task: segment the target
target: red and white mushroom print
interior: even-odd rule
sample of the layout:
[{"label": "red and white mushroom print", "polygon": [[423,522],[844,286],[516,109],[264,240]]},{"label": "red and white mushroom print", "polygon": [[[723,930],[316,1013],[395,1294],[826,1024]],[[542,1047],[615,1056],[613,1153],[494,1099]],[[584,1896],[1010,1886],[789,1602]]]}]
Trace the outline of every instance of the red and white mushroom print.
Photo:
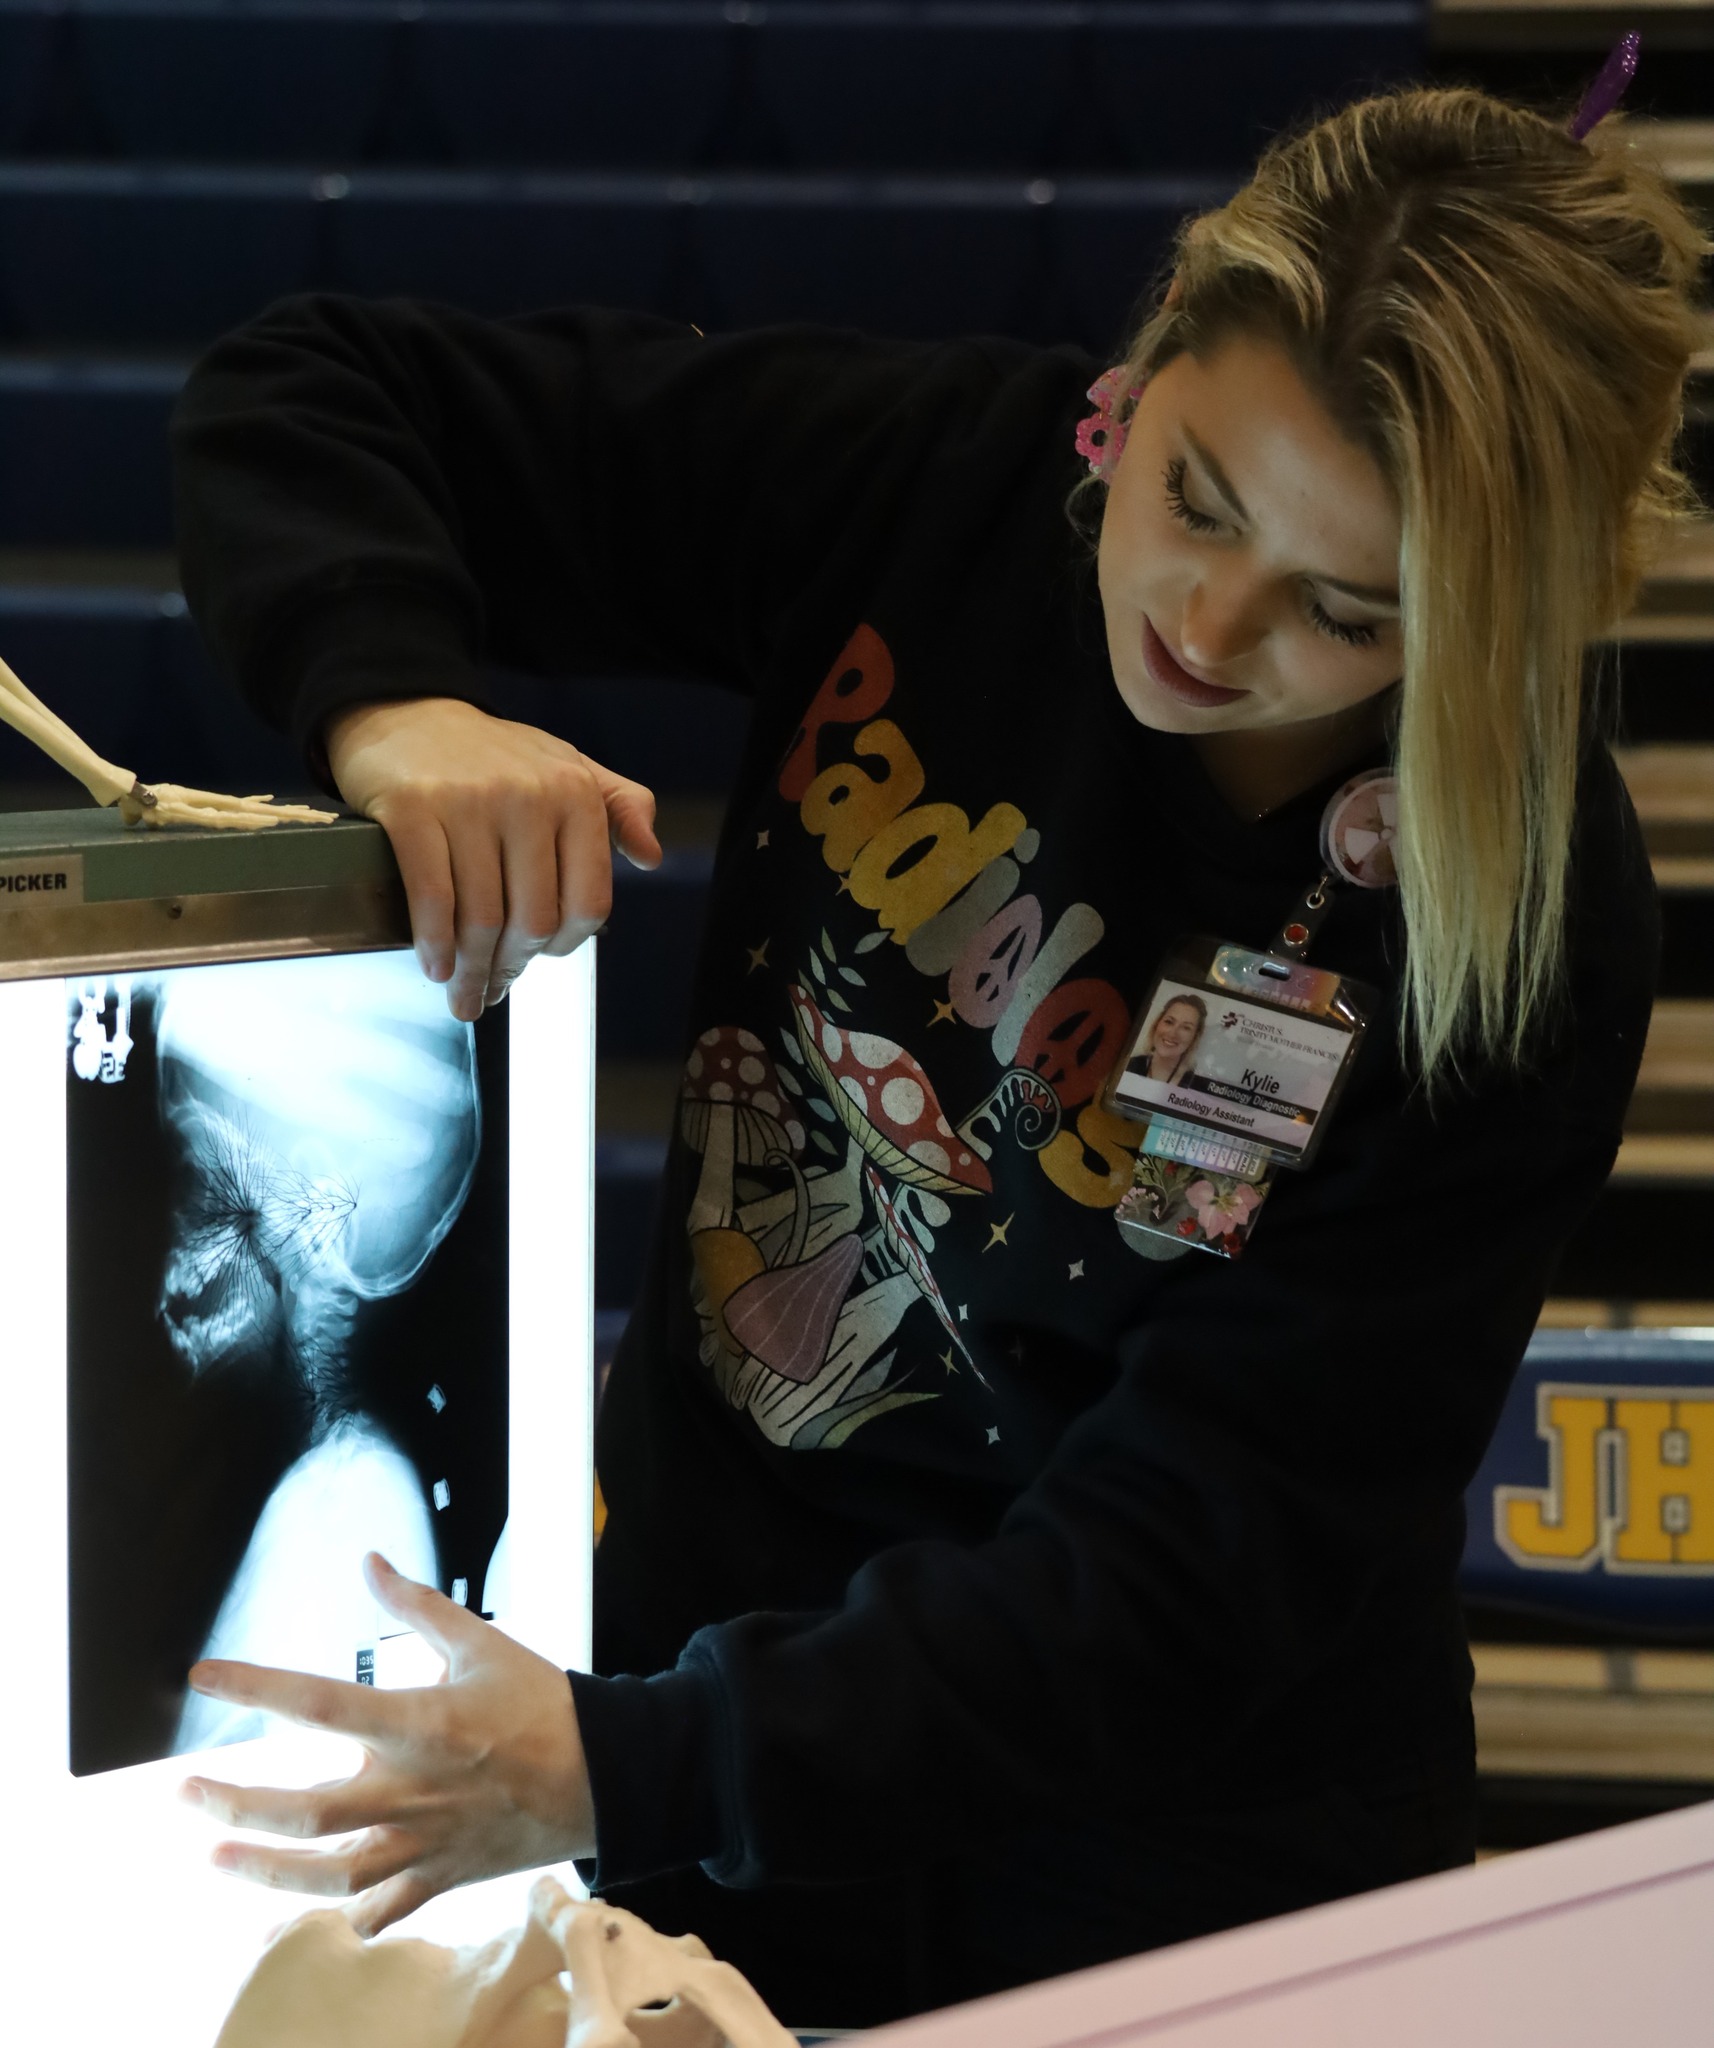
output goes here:
[{"label": "red and white mushroom print", "polygon": [[733,1177],[738,1168],[761,1166],[769,1157],[796,1157],[804,1150],[805,1132],[779,1082],[777,1072],[759,1037],[742,1027],[720,1025],[702,1033],[688,1058],[681,1096],[681,1124],[686,1143],[704,1156],[704,1165],[688,1222],[691,1230],[728,1226],[733,1214]]},{"label": "red and white mushroom print", "polygon": [[844,1030],[830,1021],[800,984],[790,991],[797,1034],[811,1069],[848,1131],[878,1168],[903,1182],[942,1193],[989,1193],[993,1186],[986,1165],[953,1130],[919,1061],[893,1041],[870,1033]]}]

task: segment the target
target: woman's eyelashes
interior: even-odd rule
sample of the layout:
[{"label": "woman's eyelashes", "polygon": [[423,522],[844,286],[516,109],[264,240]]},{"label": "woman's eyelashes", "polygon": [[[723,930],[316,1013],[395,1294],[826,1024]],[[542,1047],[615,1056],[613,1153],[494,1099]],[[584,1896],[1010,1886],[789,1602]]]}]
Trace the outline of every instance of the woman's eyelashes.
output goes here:
[{"label": "woman's eyelashes", "polygon": [[1199,512],[1190,506],[1184,495],[1183,488],[1187,462],[1181,457],[1175,457],[1168,462],[1164,475],[1166,494],[1174,516],[1191,531],[1204,534],[1218,531],[1222,522]]},{"label": "woman's eyelashes", "polygon": [[1374,644],[1378,636],[1377,629],[1373,624],[1357,624],[1334,620],[1312,597],[1307,604],[1312,621],[1320,632],[1353,646],[1368,646]]},{"label": "woman's eyelashes", "polygon": [[[1164,474],[1165,493],[1173,516],[1191,532],[1204,535],[1219,532],[1223,522],[1200,512],[1190,505],[1184,494],[1186,462],[1181,456],[1168,461]],[[1312,596],[1306,607],[1312,623],[1322,634],[1351,646],[1374,645],[1379,631],[1374,624],[1359,624],[1333,619]]]}]

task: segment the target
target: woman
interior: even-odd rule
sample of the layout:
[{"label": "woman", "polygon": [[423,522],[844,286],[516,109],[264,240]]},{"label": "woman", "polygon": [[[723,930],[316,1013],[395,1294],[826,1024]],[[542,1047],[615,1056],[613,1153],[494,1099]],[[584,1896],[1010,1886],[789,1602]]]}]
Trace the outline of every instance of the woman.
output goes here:
[{"label": "woman", "polygon": [[1206,1025],[1206,1004],[1196,996],[1180,994],[1170,999],[1157,1014],[1143,1051],[1128,1062],[1128,1070],[1149,1079],[1170,1082],[1189,1074],[1194,1053]]},{"label": "woman", "polygon": [[[230,1868],[335,1893],[373,1930],[453,1881],[559,1854],[595,1855],[597,1884],[664,1927],[695,1926],[797,2024],[859,2024],[1469,1859],[1474,1825],[1470,1671],[1453,1584],[1468,1484],[1562,1247],[1607,1176],[1644,1038],[1657,944],[1652,885],[1633,815],[1583,698],[1583,653],[1628,606],[1650,546],[1690,502],[1671,464],[1702,240],[1665,185],[1624,148],[1464,90],[1368,99],[1268,151],[1249,187],[1181,232],[1174,273],[1089,425],[1086,358],[1001,342],[905,347],[809,330],[708,339],[655,320],[581,311],[498,324],[413,306],[294,302],[219,346],[194,376],[176,422],[186,590],[219,658],[393,838],[424,964],[468,1018],[536,952],[571,948],[608,915],[608,838],[640,865],[658,858],[649,793],[565,743],[485,714],[478,666],[704,675],[747,689],[755,716],[721,839],[659,1232],[601,1419],[596,1676],[562,1677],[428,1592],[381,1577],[396,1611],[450,1645],[453,1684],[413,1699],[203,1666],[196,1682],[365,1732],[372,1762],[314,1796],[198,1788],[217,1818],[292,1834],[366,1830],[335,1850],[224,1846]],[[1385,992],[1316,1166],[1280,1177],[1242,1260],[1136,1258],[1113,1226],[1140,1134],[1097,1100],[1156,965],[1187,931],[1263,946],[1320,870],[1317,821],[1345,778],[1392,760],[1399,778],[1398,891],[1345,891],[1311,956]],[[1096,575],[1065,517],[1078,437],[1102,467],[1077,506],[1100,529]],[[1138,817],[1173,857],[1138,886]]]}]

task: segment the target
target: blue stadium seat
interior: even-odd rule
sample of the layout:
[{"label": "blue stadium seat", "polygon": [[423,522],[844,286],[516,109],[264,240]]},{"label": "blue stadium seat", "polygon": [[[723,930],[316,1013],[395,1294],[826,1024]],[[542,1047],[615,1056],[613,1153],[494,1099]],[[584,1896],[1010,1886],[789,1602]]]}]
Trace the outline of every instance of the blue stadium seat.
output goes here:
[{"label": "blue stadium seat", "polygon": [[706,4],[499,7],[481,4],[424,9],[416,26],[422,89],[461,160],[474,163],[652,168],[682,167],[700,162],[727,94],[730,27],[722,7]]},{"label": "blue stadium seat", "polygon": [[695,224],[712,325],[735,328],[799,319],[909,336],[995,331],[1015,322],[1019,314],[1018,281],[1031,251],[1032,211],[1016,186],[809,178],[771,180],[734,178],[715,185]]},{"label": "blue stadium seat", "polygon": [[1331,0],[1162,0],[1162,4],[1095,8],[1084,83],[1090,123],[1110,136],[1114,167],[1128,170],[1245,171],[1270,136],[1293,120],[1333,107],[1384,82],[1421,73],[1426,57],[1426,10],[1413,4],[1344,4]]},{"label": "blue stadium seat", "polygon": [[91,114],[116,154],[154,160],[350,164],[368,153],[382,119],[396,37],[406,29],[405,9],[332,6],[232,6],[229,0],[145,0],[145,5],[84,0],[76,15],[82,84]]},{"label": "blue stadium seat", "polygon": [[11,154],[28,145],[33,124],[40,119],[50,83],[56,48],[56,22],[54,12],[45,5],[13,6],[0,11],[0,152]]},{"label": "blue stadium seat", "polygon": [[622,174],[247,170],[0,164],[0,340],[16,346],[107,344],[190,351],[284,294],[309,287],[430,296],[497,314],[580,300],[626,305],[721,328],[803,318],[919,337],[1001,330],[1105,346],[1165,250],[1180,214],[1223,197],[1229,181],[1037,181],[726,176],[698,179]]},{"label": "blue stadium seat", "polygon": [[1461,1578],[1466,1597],[1482,1607],[1614,1630],[1631,1640],[1652,1635],[1714,1637],[1714,1333],[1588,1331],[1537,1335],[1514,1383],[1495,1437],[1468,1495],[1469,1531]]},{"label": "blue stadium seat", "polygon": [[200,345],[278,296],[315,279],[318,226],[313,180],[302,174],[0,164],[0,339],[12,345],[105,343],[146,350]]},{"label": "blue stadium seat", "polygon": [[778,138],[781,161],[796,168],[1034,173],[1053,161],[1067,167],[1085,160],[1078,152],[1084,10],[1061,6],[964,6],[923,9],[893,5],[802,5],[765,10],[748,38],[748,80],[766,132]]},{"label": "blue stadium seat", "polygon": [[683,314],[676,292],[677,212],[667,180],[590,174],[430,174],[375,171],[353,177],[349,196],[329,208],[325,281],[343,290],[434,298],[496,316],[580,301]]},{"label": "blue stadium seat", "polygon": [[178,366],[41,357],[0,359],[0,548],[76,547],[165,548],[171,543],[170,483],[166,433],[168,412],[183,377]]},{"label": "blue stadium seat", "polygon": [[924,7],[907,0],[790,0],[768,6],[707,0],[90,0],[58,10],[46,0],[0,0],[0,147],[175,161],[287,162],[346,167],[365,162],[649,168],[864,169],[989,172],[1224,169],[1247,162],[1266,135],[1309,107],[1422,68],[1424,10],[1406,0],[1128,0],[960,0]]}]

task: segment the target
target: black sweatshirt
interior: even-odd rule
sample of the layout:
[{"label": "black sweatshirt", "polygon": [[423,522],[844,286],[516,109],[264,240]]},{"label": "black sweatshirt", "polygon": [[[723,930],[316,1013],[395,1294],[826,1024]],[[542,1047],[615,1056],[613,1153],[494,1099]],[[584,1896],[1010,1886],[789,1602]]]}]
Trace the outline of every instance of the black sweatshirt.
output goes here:
[{"label": "black sweatshirt", "polygon": [[985,1850],[1042,1821],[1180,1815],[1322,1783],[1470,1767],[1469,1668],[1452,1588],[1468,1484],[1564,1243],[1609,1172],[1645,1035],[1658,941],[1652,884],[1632,811],[1605,747],[1586,752],[1574,846],[1570,1001],[1526,1078],[1479,1078],[1431,1111],[1403,1075],[1394,1037],[1403,930],[1393,894],[1346,891],[1311,956],[1388,992],[1316,1166],[1281,1176],[1242,1258],[1141,1259],[1113,1223],[1139,1133],[1095,1104],[1154,965],[1181,932],[1264,945],[1318,869],[1317,821],[1339,774],[1255,823],[1232,814],[1186,740],[1135,723],[1110,678],[1088,545],[1065,516],[1090,360],[998,341],[910,347],[804,328],[709,339],[649,318],[579,310],[497,324],[434,307],[291,301],[213,349],[190,381],[175,423],[184,587],[218,660],[256,707],[308,745],[336,706],[434,693],[482,701],[485,663],[553,675],[697,674],[747,691],[755,714],[721,839],[685,1045],[685,1085],[646,1282],[613,1373],[597,1446],[610,1517],[598,1560],[598,1670],[575,1680],[606,1884],[699,1864],[724,1886],[840,1882]]}]

